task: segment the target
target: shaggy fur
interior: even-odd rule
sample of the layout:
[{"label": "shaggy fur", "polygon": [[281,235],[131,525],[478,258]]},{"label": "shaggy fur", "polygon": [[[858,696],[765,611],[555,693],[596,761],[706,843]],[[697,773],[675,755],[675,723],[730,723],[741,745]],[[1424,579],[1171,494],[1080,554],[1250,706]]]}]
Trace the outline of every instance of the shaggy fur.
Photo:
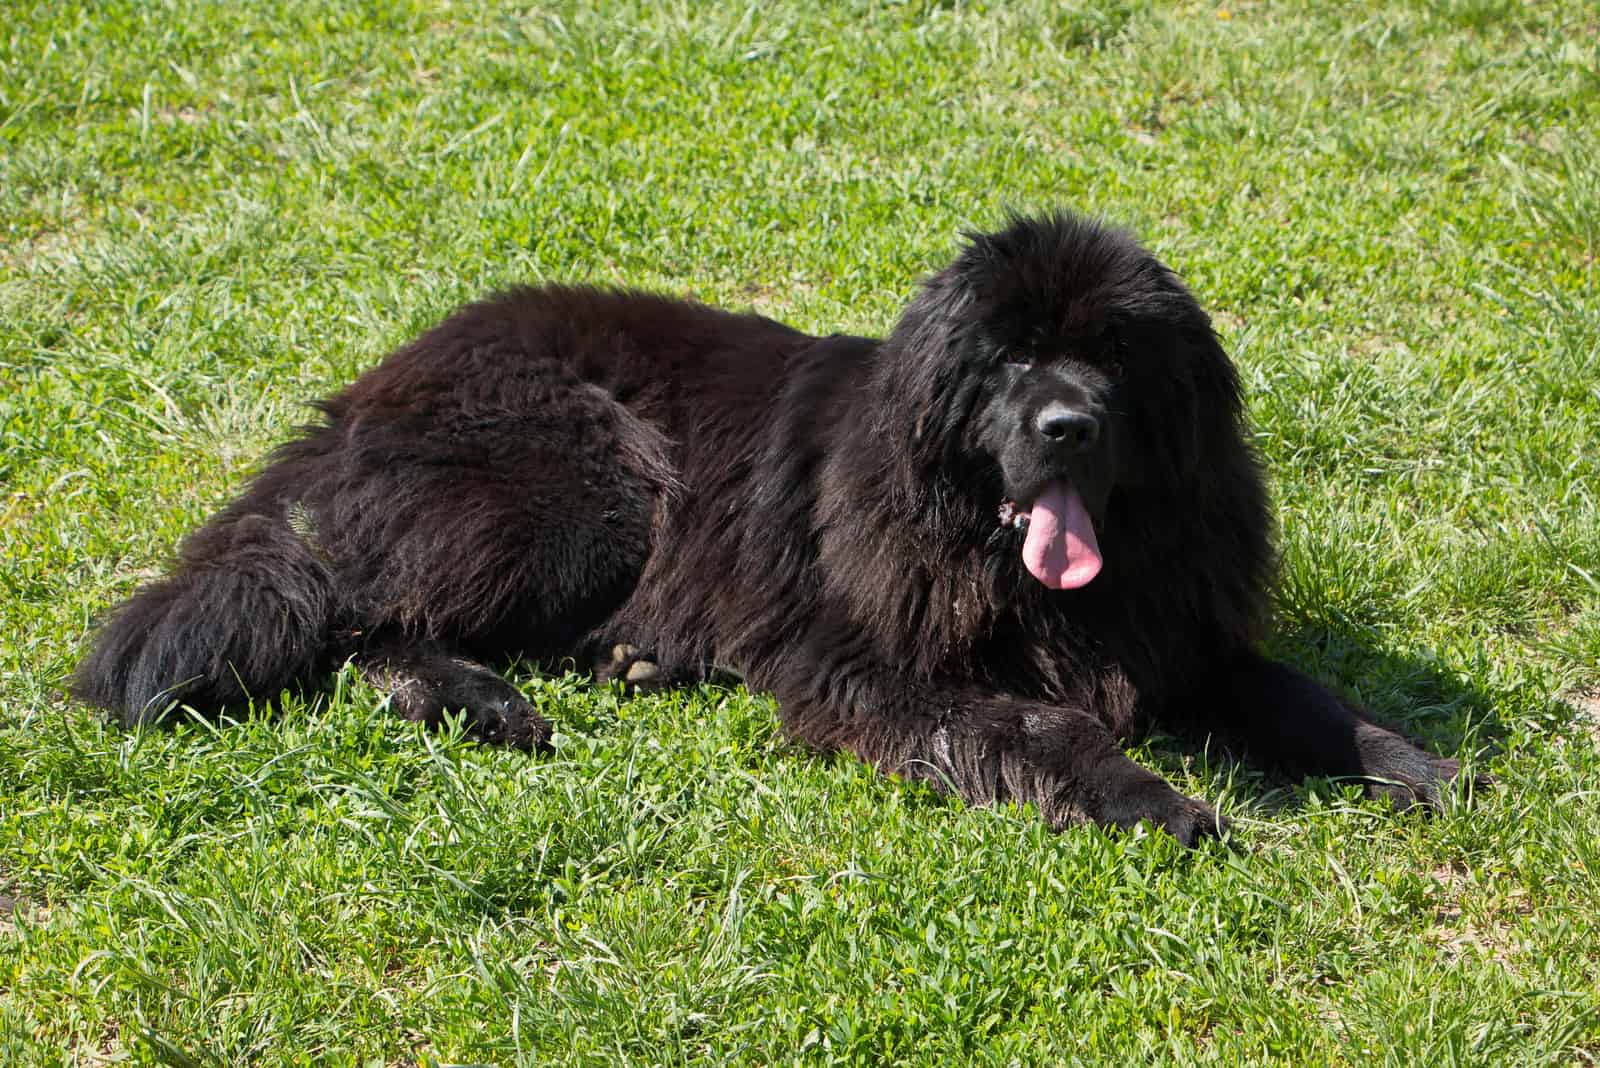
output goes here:
[{"label": "shaggy fur", "polygon": [[1117,738],[1150,717],[1304,772],[1357,777],[1401,799],[1434,803],[1457,769],[1369,722],[1310,679],[1257,654],[1273,559],[1263,482],[1244,435],[1238,381],[1204,314],[1177,277],[1123,233],[1061,213],[970,236],[954,263],[927,280],[887,339],[809,336],[772,321],[658,296],[562,287],[515,289],[462,309],[319,406],[326,419],[279,449],[242,496],[184,542],[172,575],[142,589],[105,624],[75,679],[76,694],[137,724],[181,704],[208,710],[276,693],[352,656],[408,717],[433,722],[458,709],[483,739],[533,749],[548,741],[549,725],[487,662],[512,654],[548,662],[578,656],[602,677],[671,684],[723,668],[776,695],[787,735],[823,750],[849,749],[886,772],[927,780],[974,803],[1032,802],[1051,824],[1153,822],[1186,843],[1220,830],[1216,814],[1125,757]]}]

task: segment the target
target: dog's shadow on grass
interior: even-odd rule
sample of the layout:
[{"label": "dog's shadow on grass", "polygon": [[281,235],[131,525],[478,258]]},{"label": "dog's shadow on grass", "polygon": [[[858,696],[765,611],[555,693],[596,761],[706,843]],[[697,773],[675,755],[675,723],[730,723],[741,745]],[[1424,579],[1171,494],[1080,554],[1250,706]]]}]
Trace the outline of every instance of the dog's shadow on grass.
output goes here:
[{"label": "dog's shadow on grass", "polygon": [[[1396,731],[1437,757],[1459,759],[1470,773],[1481,776],[1510,731],[1505,718],[1509,709],[1529,712],[1535,703],[1554,715],[1558,699],[1521,690],[1496,689],[1445,664],[1427,650],[1397,651],[1354,629],[1307,624],[1286,628],[1267,642],[1265,653],[1310,675],[1380,725]],[[1159,770],[1208,765],[1231,779],[1231,790],[1243,801],[1268,813],[1303,808],[1310,795],[1304,785],[1330,781],[1280,768],[1264,768],[1210,740],[1162,733],[1148,739],[1148,749]]]}]

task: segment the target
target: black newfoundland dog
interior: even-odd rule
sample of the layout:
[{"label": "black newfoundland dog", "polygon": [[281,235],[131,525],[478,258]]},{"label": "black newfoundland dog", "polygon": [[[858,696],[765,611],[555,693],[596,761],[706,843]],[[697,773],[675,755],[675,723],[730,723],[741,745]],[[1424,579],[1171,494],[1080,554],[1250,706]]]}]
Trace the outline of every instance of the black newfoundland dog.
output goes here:
[{"label": "black newfoundland dog", "polygon": [[953,263],[926,281],[887,339],[809,336],[769,319],[652,295],[560,287],[512,290],[461,310],[319,406],[326,419],[280,448],[244,494],[184,542],[173,574],[143,588],[106,623],[73,682],[76,695],[138,724],[184,704],[202,711],[264,698],[352,657],[406,717],[431,722],[458,711],[482,740],[532,749],[547,743],[551,727],[489,663],[509,655],[579,663],[637,685],[673,684],[723,669],[776,696],[787,735],[822,750],[849,749],[884,771],[929,781],[974,803],[1032,802],[1051,825],[1155,823],[1186,844],[1220,831],[1218,815],[1124,755],[1117,738],[1147,719],[1301,772],[1354,777],[1403,803],[1435,804],[1459,769],[1378,726],[1306,676],[1257,654],[1274,557],[1263,480],[1244,434],[1238,379],[1200,307],[1175,275],[1121,231],[1057,213],[971,236]]}]

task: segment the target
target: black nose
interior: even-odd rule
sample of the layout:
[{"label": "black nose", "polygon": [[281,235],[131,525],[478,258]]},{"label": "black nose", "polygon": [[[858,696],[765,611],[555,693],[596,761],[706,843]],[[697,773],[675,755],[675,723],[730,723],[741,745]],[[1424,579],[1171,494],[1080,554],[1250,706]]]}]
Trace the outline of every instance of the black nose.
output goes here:
[{"label": "black nose", "polygon": [[1052,444],[1062,444],[1086,449],[1097,441],[1100,430],[1099,420],[1093,415],[1081,409],[1071,407],[1059,402],[1052,402],[1044,407],[1035,418],[1035,426],[1040,435]]}]

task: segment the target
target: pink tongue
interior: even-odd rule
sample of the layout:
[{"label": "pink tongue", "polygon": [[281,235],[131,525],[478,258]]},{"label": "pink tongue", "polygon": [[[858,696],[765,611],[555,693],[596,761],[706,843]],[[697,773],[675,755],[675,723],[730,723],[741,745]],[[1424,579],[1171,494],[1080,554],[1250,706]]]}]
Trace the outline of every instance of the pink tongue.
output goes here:
[{"label": "pink tongue", "polygon": [[1077,490],[1060,482],[1052,482],[1046,486],[1031,506],[1022,556],[1025,566],[1036,579],[1048,587],[1062,590],[1081,588],[1100,572],[1102,561],[1091,519]]}]

